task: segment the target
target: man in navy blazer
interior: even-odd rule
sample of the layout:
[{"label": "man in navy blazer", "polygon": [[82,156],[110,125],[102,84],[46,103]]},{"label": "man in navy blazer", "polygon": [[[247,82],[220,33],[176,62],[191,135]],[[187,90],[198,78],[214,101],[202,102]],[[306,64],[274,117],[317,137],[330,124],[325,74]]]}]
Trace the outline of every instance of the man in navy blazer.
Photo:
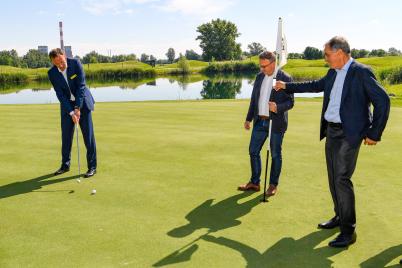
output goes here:
[{"label": "man in navy blazer", "polygon": [[[351,178],[356,166],[360,146],[363,140],[365,145],[376,145],[380,140],[388,119],[390,108],[390,101],[386,92],[377,81],[370,68],[353,60],[350,55],[350,47],[345,38],[337,36],[329,40],[325,45],[325,59],[331,68],[323,78],[315,81],[296,83],[289,83],[278,81],[275,86],[276,91],[283,89],[289,93],[324,92],[321,120],[320,139],[326,138],[325,150],[329,185],[334,205],[335,216],[328,221],[319,224],[318,228],[330,229],[340,226],[340,234],[328,245],[334,247],[345,247],[357,241],[355,231],[356,223],[355,198]],[[370,109],[371,103],[374,107],[373,115]]]},{"label": "man in navy blazer", "polygon": [[[294,103],[294,99],[293,95],[282,91],[278,92],[273,89],[273,81],[275,69],[275,55],[271,52],[265,51],[259,55],[259,62],[261,71],[257,76],[254,85],[248,111],[244,125],[245,129],[249,130],[251,122],[253,121],[253,128],[249,147],[249,151],[251,168],[251,176],[250,181],[246,184],[238,186],[238,189],[244,191],[249,190],[260,191],[261,162],[260,151],[268,136],[269,126],[269,117],[271,118],[272,126],[270,145],[272,162],[271,166],[269,186],[267,192],[267,196],[272,196],[276,194],[282,165],[282,143],[288,124],[288,116],[287,111],[293,107]],[[277,71],[276,78],[288,82],[292,81],[290,76],[281,70]]]},{"label": "man in navy blazer", "polygon": [[59,175],[69,171],[71,159],[71,150],[74,133],[75,124],[79,123],[87,151],[86,155],[87,159],[88,170],[84,176],[88,178],[96,174],[97,162],[95,138],[91,112],[94,110],[94,100],[85,82],[85,76],[83,68],[79,60],[75,59],[66,58],[65,54],[62,49],[57,48],[50,51],[49,56],[54,66],[48,70],[48,76],[56,93],[57,97],[60,102],[62,141],[62,163],[60,168],[54,174]]}]

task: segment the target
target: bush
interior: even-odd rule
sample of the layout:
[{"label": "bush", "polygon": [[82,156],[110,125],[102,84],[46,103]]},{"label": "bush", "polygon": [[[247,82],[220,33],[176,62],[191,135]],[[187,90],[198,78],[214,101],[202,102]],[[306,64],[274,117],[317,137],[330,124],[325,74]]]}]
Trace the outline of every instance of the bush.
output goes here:
[{"label": "bush", "polygon": [[10,73],[12,74],[6,73],[0,73],[0,84],[14,83],[18,84],[22,83],[26,83],[28,80],[28,75],[27,75],[23,73]]},{"label": "bush", "polygon": [[380,71],[379,74],[379,76],[380,80],[384,81],[390,84],[398,84],[402,83],[402,67],[395,67],[393,68],[385,69]]},{"label": "bush", "polygon": [[259,71],[259,65],[256,63],[251,61],[245,62],[241,62],[237,61],[235,62],[213,63],[212,63],[203,70],[203,72],[207,74],[228,73],[236,74],[237,73],[248,73],[252,72],[255,73]]}]

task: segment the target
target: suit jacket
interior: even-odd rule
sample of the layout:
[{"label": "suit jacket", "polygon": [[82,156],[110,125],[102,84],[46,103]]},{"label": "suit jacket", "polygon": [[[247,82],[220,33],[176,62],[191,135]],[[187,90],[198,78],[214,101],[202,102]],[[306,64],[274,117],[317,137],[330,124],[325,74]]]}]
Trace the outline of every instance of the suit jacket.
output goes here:
[{"label": "suit jacket", "polygon": [[[292,93],[287,93],[283,91],[279,91],[271,90],[270,101],[277,103],[277,113],[270,112],[271,117],[272,121],[272,131],[276,132],[280,132],[284,133],[287,129],[288,123],[288,115],[287,111],[291,109],[294,105],[294,97]],[[258,117],[259,110],[258,105],[260,95],[261,87],[262,82],[264,78],[264,73],[259,73],[255,80],[251,98],[249,108],[246,119],[246,121],[256,121]],[[279,70],[276,79],[287,82],[291,82],[292,80],[290,76],[281,70]]]},{"label": "suit jacket", "polygon": [[[69,113],[74,110],[74,105],[82,108],[84,104],[89,110],[93,111],[95,102],[89,90],[86,85],[84,71],[82,66],[79,60],[67,58],[67,73],[68,85],[62,73],[61,74],[55,65],[49,69],[48,74],[49,79],[51,82],[56,93],[57,97],[60,102],[61,106],[61,111],[64,112]],[[75,98],[75,103],[72,104],[70,101],[70,89]]]},{"label": "suit jacket", "polygon": [[[346,75],[341,98],[340,111],[340,116],[344,133],[347,140],[351,146],[358,146],[361,142],[363,138],[367,137],[375,141],[380,141],[382,133],[386,125],[388,119],[390,108],[390,100],[384,88],[379,84],[370,68],[353,60]],[[315,81],[295,83],[287,83],[285,91],[291,93],[316,92],[324,92],[324,96],[321,117],[320,140],[326,136],[326,131],[328,122],[324,119],[324,115],[327,109],[329,103],[331,91],[337,74],[334,69],[330,69],[324,78]],[[374,107],[374,111],[372,115],[370,108],[371,103]]]}]

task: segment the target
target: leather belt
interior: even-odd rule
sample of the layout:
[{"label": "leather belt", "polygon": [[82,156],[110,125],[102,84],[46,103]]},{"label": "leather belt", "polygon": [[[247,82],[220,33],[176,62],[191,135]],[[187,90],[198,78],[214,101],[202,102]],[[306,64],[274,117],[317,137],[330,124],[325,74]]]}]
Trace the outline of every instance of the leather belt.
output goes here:
[{"label": "leather belt", "polygon": [[333,128],[342,128],[342,123],[338,123],[328,122],[328,125]]},{"label": "leather belt", "polygon": [[260,120],[268,120],[269,118],[269,116],[266,116],[260,115],[258,116]]}]

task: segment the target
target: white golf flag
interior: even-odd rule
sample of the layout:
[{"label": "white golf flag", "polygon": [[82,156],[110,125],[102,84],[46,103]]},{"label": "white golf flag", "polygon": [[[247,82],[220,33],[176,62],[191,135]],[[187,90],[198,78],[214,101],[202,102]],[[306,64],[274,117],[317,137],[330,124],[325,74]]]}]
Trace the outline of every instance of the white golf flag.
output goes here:
[{"label": "white golf flag", "polygon": [[287,45],[286,38],[284,34],[283,29],[282,18],[279,18],[278,25],[277,41],[276,48],[276,71],[285,65],[286,65],[287,61],[287,54],[288,56],[287,49]]}]

